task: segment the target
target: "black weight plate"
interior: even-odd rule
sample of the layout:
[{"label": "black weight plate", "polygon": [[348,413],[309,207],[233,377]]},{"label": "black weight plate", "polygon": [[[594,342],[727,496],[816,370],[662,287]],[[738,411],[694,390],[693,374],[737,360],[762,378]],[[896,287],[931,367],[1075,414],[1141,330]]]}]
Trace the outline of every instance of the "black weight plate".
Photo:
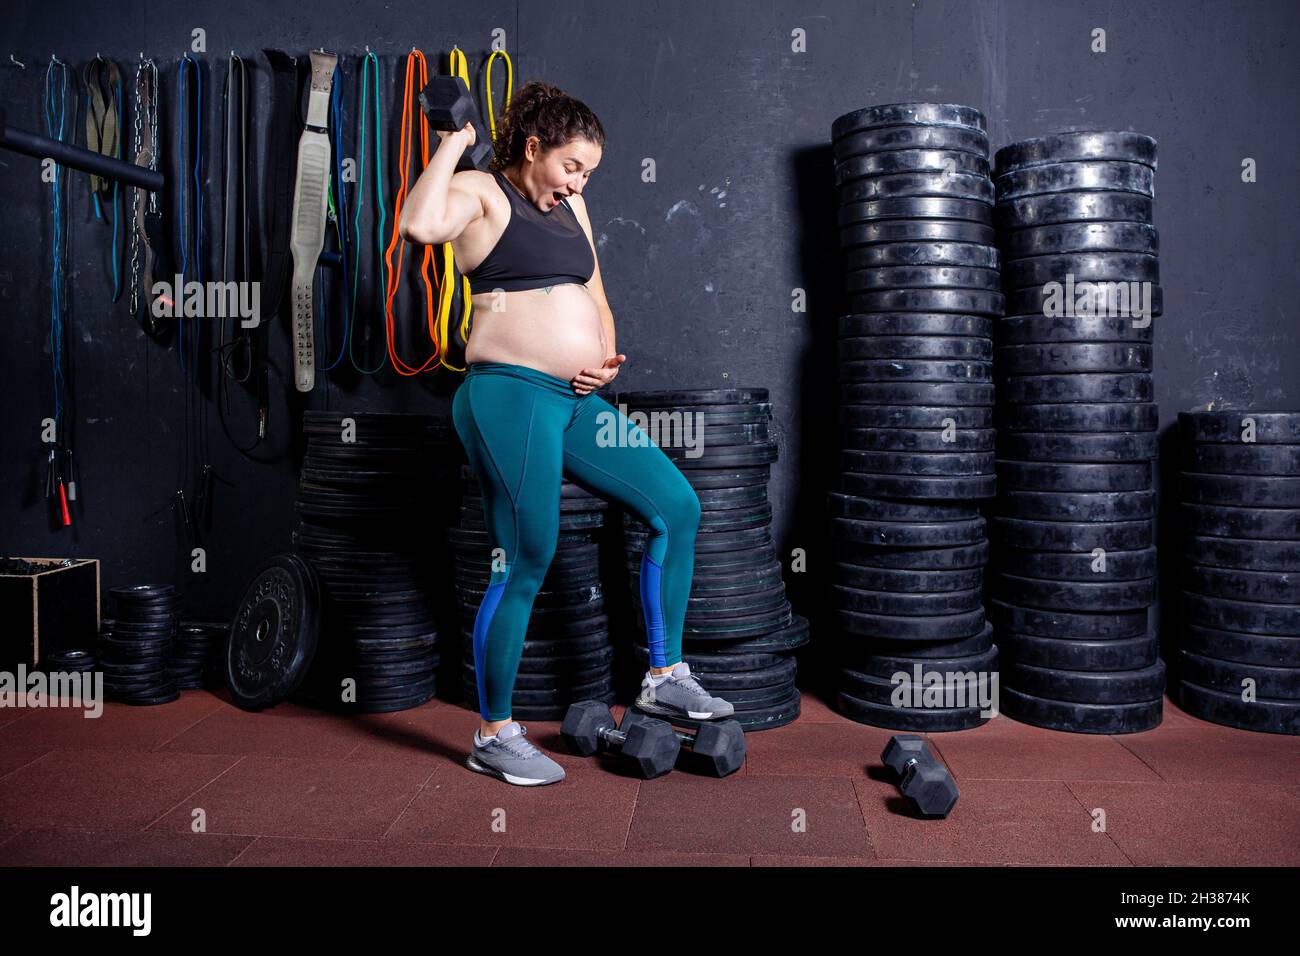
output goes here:
[{"label": "black weight plate", "polygon": [[1124,317],[1142,327],[1149,326],[1152,317],[1163,315],[1163,291],[1162,286],[1139,282],[1100,282],[1082,281],[1078,283],[1067,277],[1064,281],[1048,283],[1041,287],[1013,289],[1007,292],[1004,302],[1005,315],[1030,315],[1091,317],[1095,316]]},{"label": "black weight plate", "polygon": [[980,431],[988,431],[993,423],[993,411],[991,407],[969,406],[932,407],[926,406],[884,406],[840,405],[840,424],[891,430],[919,429],[924,430],[942,430],[947,427]]},{"label": "black weight plate", "polygon": [[981,608],[981,588],[977,587],[969,590],[934,593],[899,593],[853,588],[838,584],[833,586],[835,606],[840,610],[872,614],[933,617],[970,612]]},{"label": "black weight plate", "polygon": [[1075,463],[997,461],[998,484],[1005,490],[1078,492],[1148,491],[1152,486],[1152,473],[1150,462],[1122,463]]},{"label": "black weight plate", "polygon": [[1094,613],[1147,608],[1155,602],[1156,587],[1154,578],[1128,581],[1074,581],[1042,580],[996,572],[989,576],[991,592],[1022,607]]},{"label": "black weight plate", "polygon": [[986,131],[985,115],[976,108],[954,104],[918,103],[898,103],[872,106],[858,109],[841,115],[832,122],[832,139],[836,140],[864,130],[904,125],[915,126],[958,126],[980,131]]},{"label": "black weight plate", "polygon": [[1010,260],[1037,256],[1081,252],[1113,251],[1157,255],[1160,249],[1159,235],[1154,225],[1142,222],[1100,222],[1065,223],[1023,229],[1008,233],[1004,240],[1004,254]]},{"label": "black weight plate", "polygon": [[1019,375],[1010,377],[997,385],[997,401],[1005,403],[1073,403],[1103,404],[1131,402],[1146,403],[1153,401],[1153,382],[1150,374],[1056,374],[1052,375]]},{"label": "black weight plate", "polygon": [[834,619],[846,634],[899,641],[958,641],[981,633],[985,625],[985,611],[981,608],[961,613],[927,616],[908,616],[855,612],[836,607]]},{"label": "black weight plate", "polygon": [[737,488],[706,489],[695,493],[703,511],[725,511],[758,507],[768,504],[766,488],[761,485]]},{"label": "black weight plate", "polygon": [[844,290],[849,293],[913,289],[969,289],[996,292],[1003,286],[999,270],[936,265],[917,265],[864,268],[844,272]]},{"label": "black weight plate", "polygon": [[965,336],[988,338],[993,334],[995,320],[988,316],[940,313],[904,312],[900,313],[870,313],[841,315],[838,320],[837,333],[842,338],[864,336]]},{"label": "black weight plate", "polygon": [[841,714],[858,723],[891,729],[927,733],[965,730],[984,724],[990,718],[982,717],[979,707],[956,709],[922,708],[898,708],[891,705],[864,701],[840,692],[837,699],[837,708]]},{"label": "black weight plate", "polygon": [[1185,650],[1180,653],[1179,677],[1183,680],[1196,685],[1221,692],[1235,694],[1240,698],[1247,686],[1251,687],[1257,697],[1279,700],[1300,701],[1300,668],[1267,667],[1220,661],[1190,653]]},{"label": "black weight plate", "polygon": [[979,199],[957,198],[942,196],[907,196],[854,202],[841,202],[836,219],[841,227],[853,224],[878,225],[919,222],[961,224],[982,229],[993,223],[993,210],[988,202]]},{"label": "black weight plate", "polygon": [[723,404],[769,403],[769,396],[767,388],[716,388],[706,389],[640,391],[618,393],[616,404],[624,404],[632,408],[669,407],[690,407]]},{"label": "black weight plate", "polygon": [[740,446],[731,446],[705,452],[703,455],[693,456],[690,450],[666,447],[661,450],[682,470],[714,470],[770,464],[778,459],[778,449],[775,442]]},{"label": "black weight plate", "polygon": [[986,623],[985,627],[974,636],[954,641],[923,642],[880,639],[846,638],[837,647],[845,665],[866,672],[870,670],[870,661],[881,656],[928,660],[966,656],[983,653],[993,648],[992,638],[993,630],[991,625]]},{"label": "black weight plate", "polygon": [[279,555],[270,559],[256,574],[246,591],[230,626],[227,647],[227,682],[233,698],[241,707],[252,709],[265,707],[287,698],[305,677],[316,652],[321,621],[320,588],[313,566],[295,555]]},{"label": "black weight plate", "polygon": [[982,130],[966,126],[904,124],[879,126],[837,137],[833,145],[833,158],[838,161],[857,155],[898,150],[928,149],[933,150],[953,150],[971,153],[987,159],[989,150],[988,136]]},{"label": "black weight plate", "polygon": [[1158,455],[1158,436],[1155,431],[1133,432],[1003,432],[998,435],[997,448],[999,458],[1007,460],[1061,462],[1138,462],[1151,460]]},{"label": "black weight plate", "polygon": [[1157,165],[1157,147],[1154,138],[1130,131],[1072,131],[1024,140],[1000,148],[995,155],[996,167],[1000,173],[1046,164],[1080,161],[1116,160],[1143,164],[1154,169]]},{"label": "black weight plate", "polygon": [[1288,509],[1181,503],[1179,507],[1180,529],[1183,533],[1198,536],[1274,540],[1300,540],[1300,508]]},{"label": "black weight plate", "polygon": [[1153,518],[1155,511],[1154,491],[1067,493],[1008,490],[999,495],[995,506],[999,514],[1006,517],[1046,521],[1091,522],[1097,521],[1108,522]]},{"label": "black weight plate", "polygon": [[910,475],[861,474],[846,473],[841,475],[841,487],[848,493],[870,497],[903,498],[922,500],[972,500],[992,497],[996,493],[997,480],[994,474],[965,477],[930,477]]},{"label": "black weight plate", "polygon": [[1166,676],[1164,661],[1159,660],[1142,669],[1115,671],[1073,671],[1039,667],[1016,662],[1003,666],[1003,682],[1019,693],[1050,701],[1105,705],[1147,702],[1164,696]]},{"label": "black weight plate", "polygon": [[944,571],[981,568],[988,562],[989,547],[987,542],[959,547],[910,549],[882,548],[833,540],[833,549],[838,559],[847,564],[868,568],[928,571]]},{"label": "black weight plate", "polygon": [[966,151],[931,149],[900,149],[896,150],[862,153],[834,160],[834,180],[837,185],[868,177],[915,172],[934,172],[989,177],[990,169],[987,157]]},{"label": "black weight plate", "polygon": [[884,359],[878,360],[863,359],[852,362],[840,361],[840,381],[853,382],[933,381],[978,384],[989,381],[993,376],[993,364],[989,362],[951,362],[941,359]]},{"label": "black weight plate", "polygon": [[1300,574],[1291,574],[1284,572],[1262,572],[1206,567],[1190,564],[1182,570],[1181,583],[1186,590],[1212,597],[1217,597],[1241,601],[1286,604],[1300,604]]},{"label": "black weight plate", "polygon": [[1119,282],[1143,282],[1158,283],[1160,278],[1158,257],[1148,254],[1113,252],[1090,252],[1038,256],[1009,260],[1003,266],[1001,272],[1007,290],[1039,287],[1051,282],[1064,282],[1067,276],[1073,276],[1075,283],[1108,281]]},{"label": "black weight plate", "polygon": [[850,564],[836,563],[835,568],[835,580],[842,585],[860,589],[912,594],[933,594],[981,588],[984,576],[983,568],[951,570],[923,571],[900,569],[868,568]]},{"label": "black weight plate", "polygon": [[1013,661],[1020,664],[1071,671],[1097,671],[1106,672],[1132,670],[1151,666],[1158,660],[1159,642],[1157,638],[1149,636],[1104,640],[1060,639],[1000,631],[998,640],[1004,664]]},{"label": "black weight plate", "polygon": [[1130,317],[1094,316],[1068,316],[1033,314],[1004,317],[995,324],[994,335],[998,345],[1069,343],[1124,342],[1149,343],[1153,340],[1154,325],[1149,322],[1140,322]]},{"label": "black weight plate", "polygon": [[855,313],[884,312],[946,312],[964,314],[999,316],[1003,314],[1004,298],[1001,293],[968,289],[901,289],[899,290],[859,293],[848,297],[849,311]]},{"label": "black weight plate", "polygon": [[1183,596],[1187,619],[1215,629],[1295,638],[1300,636],[1300,603],[1285,604],[1238,601],[1211,597],[1184,591]]},{"label": "black weight plate", "polygon": [[997,413],[998,429],[1009,432],[1144,432],[1157,430],[1158,424],[1158,407],[1153,403],[1126,402],[1122,403],[1062,403],[1003,405]]},{"label": "black weight plate", "polygon": [[706,641],[703,646],[692,642],[685,642],[684,646],[688,654],[713,653],[731,655],[758,653],[771,654],[787,654],[806,646],[810,640],[810,631],[808,619],[796,613],[792,613],[790,622],[775,630],[762,634],[726,642],[714,640]]},{"label": "black weight plate", "polygon": [[944,359],[991,361],[993,352],[991,340],[983,337],[935,336],[905,335],[901,336],[864,336],[842,337],[837,340],[837,350],[840,360],[867,359]]},{"label": "black weight plate", "polygon": [[1152,729],[1161,723],[1163,697],[1146,702],[1123,704],[1093,704],[1053,701],[1035,697],[1005,686],[1000,689],[1003,714],[1017,721],[1049,729],[1075,733],[1112,734],[1137,733]]},{"label": "black weight plate", "polygon": [[1300,701],[1281,701],[1259,698],[1249,702],[1243,701],[1240,692],[1223,693],[1185,681],[1179,685],[1179,700],[1182,708],[1192,715],[1211,722],[1253,731],[1293,735],[1300,734]]},{"label": "black weight plate", "polygon": [[981,518],[958,522],[950,521],[932,523],[881,521],[833,517],[831,521],[831,536],[841,541],[884,547],[916,548],[951,547],[978,543],[985,540],[985,520]]},{"label": "black weight plate", "polygon": [[[788,697],[774,703],[751,709],[737,709],[732,718],[738,723],[746,734],[779,728],[796,721],[800,714],[800,693],[792,688]],[[697,730],[702,722],[687,718],[675,717],[670,721],[676,726]]]},{"label": "black weight plate", "polygon": [[987,176],[944,172],[915,172],[879,176],[857,180],[836,186],[836,197],[841,204],[860,203],[897,198],[939,197],[972,200],[992,206],[994,199],[994,185]]},{"label": "black weight plate", "polygon": [[876,429],[841,429],[841,448],[847,450],[886,451],[951,452],[993,452],[995,448],[995,433],[993,429],[957,429],[954,419],[952,429],[908,429],[898,428]]},{"label": "black weight plate", "polygon": [[1069,373],[1122,373],[1151,371],[1152,363],[1152,346],[1117,343],[1054,343],[1050,344],[1001,346],[994,353],[999,375],[1046,375]]},{"label": "black weight plate", "polygon": [[1065,192],[1094,191],[1135,193],[1148,197],[1154,197],[1154,169],[1143,164],[1119,161],[1102,160],[1096,161],[1062,162],[1042,164],[1002,173],[994,180],[999,203],[1032,196]]},{"label": "black weight plate", "polygon": [[[840,246],[845,249],[881,243],[920,242],[956,242],[988,246],[996,244],[996,234],[989,222],[988,207],[981,203],[969,203],[972,210],[980,206],[987,215],[981,221],[972,216],[965,216],[959,219],[880,219],[868,214],[878,203],[863,203],[840,207],[837,218],[840,225]],[[966,203],[970,201],[956,200],[952,202]],[[898,200],[885,201],[893,204]]]},{"label": "black weight plate", "polygon": [[[702,640],[732,640],[749,637],[757,637],[788,626],[792,620],[790,607],[787,602],[782,608],[757,615],[729,616],[731,621],[710,621],[706,623],[694,623],[689,616],[683,628],[683,637]],[[638,625],[644,628],[644,620],[638,617]]]},{"label": "black weight plate", "polygon": [[965,524],[975,520],[982,522],[977,508],[971,505],[946,503],[936,504],[858,497],[830,491],[828,498],[831,514],[841,517],[872,521],[915,524],[930,522],[959,522]]},{"label": "black weight plate", "polygon": [[1183,556],[1191,562],[1208,566],[1249,571],[1274,571],[1294,573],[1300,572],[1300,542],[1290,541],[1271,541],[1188,536],[1183,540]]},{"label": "black weight plate", "polygon": [[876,244],[847,250],[844,259],[846,269],[855,270],[878,267],[923,265],[989,269],[998,270],[1000,261],[997,246],[944,242],[904,242],[902,243]]},{"label": "black weight plate", "polygon": [[1178,418],[1180,436],[1187,442],[1281,444],[1300,444],[1300,412],[1231,410],[1210,412],[1180,412]]},{"label": "black weight plate", "polygon": [[1087,553],[1099,548],[1108,551],[1122,551],[1144,549],[1153,544],[1153,526],[1149,519],[1115,522],[1076,522],[1044,521],[994,516],[989,523],[989,538],[1001,546],[1028,550]]},{"label": "black weight plate", "polygon": [[844,405],[896,406],[949,407],[992,407],[994,400],[994,386],[990,383],[896,382],[842,384],[840,390],[841,400]]},{"label": "black weight plate", "polygon": [[1066,223],[1103,221],[1110,222],[1132,222],[1150,224],[1153,220],[1153,200],[1151,196],[1128,192],[1094,191],[1071,192],[1042,194],[998,203],[993,212],[999,232]]},{"label": "black weight plate", "polygon": [[705,489],[751,487],[757,485],[765,486],[770,479],[770,466],[765,464],[760,466],[719,469],[708,471],[689,470],[683,473],[692,487],[698,491]]},{"label": "black weight plate", "polygon": [[1133,581],[1154,578],[1157,566],[1156,548],[1150,547],[1145,549],[1109,551],[1103,556],[1094,557],[1092,553],[1078,553],[1025,550],[1017,548],[1000,548],[995,551],[993,565],[996,570],[1003,574],[1048,581],[1107,582]]},{"label": "black weight plate", "polygon": [[[841,466],[844,471],[860,474],[905,475],[955,477],[987,475],[993,472],[995,456],[993,452],[944,452],[924,453],[849,451],[841,451]],[[891,494],[884,497],[903,497]]]},{"label": "black weight plate", "polygon": [[1249,634],[1239,632],[1225,631],[1189,624],[1184,627],[1179,643],[1182,650],[1218,660],[1272,667],[1300,668],[1300,638]]},{"label": "black weight plate", "polygon": [[993,597],[986,604],[988,614],[999,634],[1006,632],[1056,638],[1085,638],[1094,640],[1135,637],[1145,635],[1148,629],[1148,613],[1146,609],[1091,614],[1024,608]]},{"label": "black weight plate", "polygon": [[837,683],[841,693],[856,700],[893,707],[906,712],[922,712],[936,709],[932,702],[936,699],[946,704],[979,708],[982,693],[991,712],[996,709],[997,701],[993,691],[995,678],[986,673],[976,672],[955,672],[948,674],[932,670],[928,679],[914,680],[914,670],[908,668],[893,675],[879,676],[844,667],[839,673]]},{"label": "black weight plate", "polygon": [[991,647],[982,652],[958,657],[922,658],[903,656],[880,656],[863,658],[860,666],[844,670],[855,670],[864,676],[889,679],[900,673],[906,674],[914,682],[924,681],[926,675],[933,673],[941,675],[954,674],[986,673],[996,669],[998,660],[998,648]]},{"label": "black weight plate", "polygon": [[1228,444],[1198,443],[1184,446],[1182,458],[1185,471],[1208,474],[1261,475],[1300,477],[1300,445]]},{"label": "black weight plate", "polygon": [[[696,535],[696,554],[708,551],[733,551],[748,548],[757,548],[772,544],[770,534],[766,529],[762,528],[731,532],[721,532]],[[625,538],[637,541],[643,548],[646,535],[628,529],[624,531]]]}]

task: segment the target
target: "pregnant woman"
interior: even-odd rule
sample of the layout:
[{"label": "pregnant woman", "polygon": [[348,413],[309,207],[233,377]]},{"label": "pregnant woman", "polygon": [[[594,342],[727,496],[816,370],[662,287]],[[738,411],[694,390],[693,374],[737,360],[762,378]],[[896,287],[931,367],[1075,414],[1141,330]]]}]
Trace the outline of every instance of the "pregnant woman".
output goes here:
[{"label": "pregnant woman", "polygon": [[[730,716],[735,708],[701,688],[681,656],[681,635],[692,578],[700,505],[693,488],[668,457],[595,390],[611,383],[627,356],[616,353],[613,317],[605,298],[583,191],[601,158],[606,134],[588,106],[543,82],[532,82],[514,96],[496,138],[492,172],[453,170],[462,152],[475,141],[472,125],[447,134],[405,202],[399,229],[404,239],[429,245],[449,242],[472,287],[473,323],[466,353],[468,372],[453,400],[453,421],[483,492],[493,571],[475,620],[473,643],[481,721],[466,765],[516,785],[548,784],[564,779],[564,769],[525,739],[526,729],[510,718],[512,693],[533,603],[557,547],[562,474],[637,515],[651,530],[641,564],[640,588],[651,663],[636,704],[649,713],[707,719]],[[611,434],[635,438],[619,445],[599,438]]]}]

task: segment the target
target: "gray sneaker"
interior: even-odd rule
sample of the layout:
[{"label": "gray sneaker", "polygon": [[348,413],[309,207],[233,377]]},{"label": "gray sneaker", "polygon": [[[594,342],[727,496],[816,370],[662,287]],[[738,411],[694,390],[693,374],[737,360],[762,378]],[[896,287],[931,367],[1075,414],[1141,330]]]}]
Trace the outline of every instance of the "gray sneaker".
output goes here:
[{"label": "gray sneaker", "polygon": [[643,712],[668,717],[686,717],[701,720],[729,717],[734,714],[734,706],[723,699],[711,696],[690,673],[689,665],[683,661],[676,665],[667,680],[656,686],[651,682],[649,672],[643,680],[641,690],[634,707]]},{"label": "gray sneaker", "polygon": [[468,767],[477,772],[494,776],[509,783],[522,786],[544,785],[564,780],[565,770],[524,738],[528,730],[514,720],[498,730],[495,738],[481,744],[476,730],[471,753],[466,762]]}]

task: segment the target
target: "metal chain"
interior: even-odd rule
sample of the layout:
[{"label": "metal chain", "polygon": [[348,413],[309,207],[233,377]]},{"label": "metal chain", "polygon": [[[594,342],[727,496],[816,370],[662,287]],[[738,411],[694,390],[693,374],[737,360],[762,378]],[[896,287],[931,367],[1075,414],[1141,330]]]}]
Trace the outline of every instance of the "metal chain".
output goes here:
[{"label": "metal chain", "polygon": [[[138,225],[141,188],[135,186],[132,190],[130,258],[131,277],[130,311],[132,315],[137,314],[139,302],[140,274],[140,231]],[[140,89],[141,75],[144,68],[144,62],[142,58],[137,69],[134,91],[134,112],[133,161],[138,162],[142,143],[142,114]]]}]

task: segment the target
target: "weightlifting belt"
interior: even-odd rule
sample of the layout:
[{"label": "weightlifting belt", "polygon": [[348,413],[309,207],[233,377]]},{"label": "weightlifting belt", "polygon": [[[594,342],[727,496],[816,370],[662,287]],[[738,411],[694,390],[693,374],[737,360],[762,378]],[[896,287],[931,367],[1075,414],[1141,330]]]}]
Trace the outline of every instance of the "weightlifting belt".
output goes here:
[{"label": "weightlifting belt", "polygon": [[314,275],[324,243],[327,208],[330,155],[328,132],[328,115],[333,73],[337,60],[336,55],[313,51],[310,55],[312,69],[307,118],[299,143],[293,207],[291,249],[293,261],[292,291],[293,329],[295,361],[295,384],[298,391],[307,392],[314,388],[315,373],[314,320]]}]

